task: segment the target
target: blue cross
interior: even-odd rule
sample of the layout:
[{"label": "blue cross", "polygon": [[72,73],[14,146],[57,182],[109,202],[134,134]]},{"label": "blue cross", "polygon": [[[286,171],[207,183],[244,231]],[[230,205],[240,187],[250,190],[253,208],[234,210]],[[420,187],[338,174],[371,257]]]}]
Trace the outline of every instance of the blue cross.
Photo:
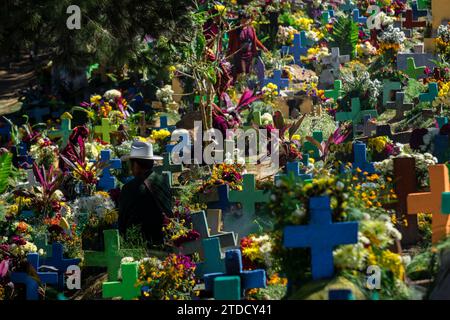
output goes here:
[{"label": "blue cross", "polygon": [[[293,56],[295,64],[301,65],[301,56],[306,54],[308,50],[307,46],[306,45],[306,34],[303,30],[300,34],[294,34],[293,46],[284,46],[282,47],[282,51],[283,55],[289,54]],[[280,78],[281,76],[281,70],[280,72]]]},{"label": "blue cross", "polygon": [[98,183],[98,187],[103,190],[106,191],[116,188],[116,182],[115,178],[111,173],[110,169],[120,169],[121,167],[121,160],[119,159],[111,159],[111,150],[102,150],[101,153],[100,162],[108,163],[107,167],[103,169],[102,174]]},{"label": "blue cross", "polygon": [[437,83],[435,82],[433,82],[428,84],[428,92],[426,93],[421,93],[419,96],[420,103],[421,102],[428,102],[432,103],[436,98],[437,97],[439,92]]},{"label": "blue cross", "polygon": [[328,294],[329,300],[355,300],[353,294],[351,290],[347,289],[331,289],[333,290],[329,290]]},{"label": "blue cross", "polygon": [[282,71],[280,70],[274,70],[273,73],[273,78],[266,78],[264,81],[264,86],[266,86],[270,83],[277,85],[278,91],[279,92],[283,89],[287,88],[289,85],[289,79],[285,78],[282,78]]},{"label": "blue cross", "polygon": [[211,238],[202,240],[203,252],[204,257],[203,262],[197,264],[195,272],[197,277],[202,277],[206,274],[217,273],[224,273],[226,272],[224,260],[222,257],[220,242],[219,238]]},{"label": "blue cross", "polygon": [[417,1],[412,1],[411,5],[413,13],[413,18],[414,20],[418,20],[420,17],[424,17],[428,15],[428,10],[419,10]]},{"label": "blue cross", "polygon": [[[38,292],[39,286],[38,282],[34,279],[26,272],[13,272],[11,275],[11,281],[16,284],[26,284],[26,300],[39,300],[39,294]],[[39,272],[39,253],[29,253],[27,256],[27,260],[30,265],[35,269],[41,283],[46,284],[58,284],[58,274],[55,272]]]},{"label": "blue cross", "polygon": [[349,12],[353,11],[353,10],[358,7],[353,3],[353,1],[351,0],[346,0],[344,4],[339,7],[345,12]]},{"label": "blue cross", "polygon": [[359,9],[354,9],[353,12],[353,21],[357,23],[366,24],[367,20],[367,18],[366,17],[360,16],[360,12]]},{"label": "blue cross", "polygon": [[168,123],[168,117],[166,116],[160,116],[160,127],[157,127],[153,129],[160,130],[165,129],[171,132],[175,130],[176,128],[176,126],[169,126]]},{"label": "blue cross", "polygon": [[2,139],[2,143],[5,143],[9,141],[11,137],[11,125],[8,123],[1,123],[0,130],[0,135]]},{"label": "blue cross", "polygon": [[205,286],[205,291],[209,292],[213,292],[214,284],[214,279],[221,277],[229,277],[238,276],[241,281],[241,290],[244,290],[256,288],[266,288],[266,271],[261,269],[249,271],[243,271],[242,255],[240,249],[235,249],[226,251],[225,258],[225,272],[219,272],[215,273],[205,274],[204,278]]},{"label": "blue cross", "polygon": [[224,212],[229,210],[230,206],[229,197],[229,186],[225,184],[223,185],[218,186],[217,191],[218,191],[219,199],[218,201],[209,202],[207,205],[208,209],[220,209]]},{"label": "blue cross", "polygon": [[[307,182],[307,181],[312,179],[312,175],[311,174],[307,174],[303,173],[306,172],[300,168],[300,162],[296,161],[297,162],[288,162],[286,165],[286,174],[277,174],[276,173],[274,183],[275,181],[275,185],[278,185],[280,181],[283,177],[289,176],[293,176],[295,177],[297,181],[303,181]],[[309,163],[309,155],[307,159],[306,157],[306,164]],[[305,154],[304,156],[304,161],[305,159]]]},{"label": "blue cross", "polygon": [[38,108],[40,107],[36,107],[27,112],[32,118],[34,118],[37,123],[41,123],[44,122],[44,116],[48,116],[50,114],[50,110],[48,107]]},{"label": "blue cross", "polygon": [[375,169],[373,163],[371,163],[367,162],[367,155],[366,157],[367,151],[366,146],[363,142],[358,142],[354,144],[354,158],[353,167],[354,169],[359,168],[362,172],[366,172],[370,174],[375,173]]},{"label": "blue cross", "polygon": [[331,278],[334,274],[333,251],[335,246],[343,244],[351,244],[357,242],[358,228],[358,223],[354,222],[332,223],[332,213],[330,205],[330,198],[326,196],[311,198],[309,203],[310,211],[310,225],[290,226],[284,228],[284,246],[287,248],[303,248],[308,247],[311,249],[312,277],[314,280],[326,278]]},{"label": "blue cross", "polygon": [[60,243],[52,243],[52,253],[51,257],[47,257],[44,261],[42,265],[51,266],[57,269],[58,279],[58,290],[63,291],[65,286],[64,285],[64,276],[66,272],[68,267],[73,265],[77,265],[82,261],[79,259],[64,259],[64,246]]},{"label": "blue cross", "polygon": [[449,136],[447,135],[441,135],[439,134],[435,136],[434,141],[434,150],[433,155],[438,159],[438,163],[444,163],[448,160],[449,146],[450,148],[449,140]]}]

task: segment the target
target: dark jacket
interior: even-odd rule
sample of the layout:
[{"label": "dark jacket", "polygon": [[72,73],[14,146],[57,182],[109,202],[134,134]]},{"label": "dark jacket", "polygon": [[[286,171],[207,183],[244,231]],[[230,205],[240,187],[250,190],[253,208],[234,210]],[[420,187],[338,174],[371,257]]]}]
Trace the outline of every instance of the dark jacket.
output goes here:
[{"label": "dark jacket", "polygon": [[164,214],[170,216],[172,212],[172,197],[170,188],[164,180],[162,176],[153,172],[146,179],[136,178],[124,185],[121,192],[119,203],[119,231],[124,237],[128,229],[134,226],[140,226],[145,240],[151,245],[158,245],[163,243],[163,235],[162,230],[164,219]]}]

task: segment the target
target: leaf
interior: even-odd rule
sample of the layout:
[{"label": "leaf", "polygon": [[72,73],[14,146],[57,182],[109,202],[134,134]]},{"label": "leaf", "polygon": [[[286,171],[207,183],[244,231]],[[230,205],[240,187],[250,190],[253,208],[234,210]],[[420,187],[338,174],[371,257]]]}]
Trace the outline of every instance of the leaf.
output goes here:
[{"label": "leaf", "polygon": [[311,137],[306,137],[306,140],[315,145],[319,150],[322,155],[324,154],[324,149],[321,143],[315,139]]},{"label": "leaf", "polygon": [[11,175],[12,171],[12,158],[13,158],[11,153],[5,153],[1,155],[0,160],[0,192],[1,194],[5,192],[9,184],[9,179]]},{"label": "leaf", "polygon": [[285,127],[285,123],[284,118],[281,112],[280,111],[276,111],[273,117],[274,124],[276,129],[281,130]]},{"label": "leaf", "polygon": [[289,132],[289,139],[291,140],[293,136],[294,135],[295,135],[302,123],[306,116],[306,114],[304,114],[300,119],[296,121],[292,127],[290,127]]}]

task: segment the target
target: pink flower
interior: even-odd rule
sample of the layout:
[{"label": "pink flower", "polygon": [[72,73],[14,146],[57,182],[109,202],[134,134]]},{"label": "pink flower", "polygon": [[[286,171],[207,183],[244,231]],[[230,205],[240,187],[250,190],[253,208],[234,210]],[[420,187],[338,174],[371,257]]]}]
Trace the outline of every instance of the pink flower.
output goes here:
[{"label": "pink flower", "polygon": [[9,260],[7,259],[0,262],[0,278],[1,278],[5,277],[9,269]]}]

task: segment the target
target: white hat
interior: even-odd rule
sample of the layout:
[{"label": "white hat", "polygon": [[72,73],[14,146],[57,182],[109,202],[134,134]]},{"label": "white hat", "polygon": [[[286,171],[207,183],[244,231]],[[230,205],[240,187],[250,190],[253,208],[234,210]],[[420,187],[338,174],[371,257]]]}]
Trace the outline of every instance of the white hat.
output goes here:
[{"label": "white hat", "polygon": [[153,155],[153,145],[150,143],[138,141],[135,141],[132,143],[130,155],[122,157],[122,160],[136,159],[155,160],[163,160],[163,157]]}]

